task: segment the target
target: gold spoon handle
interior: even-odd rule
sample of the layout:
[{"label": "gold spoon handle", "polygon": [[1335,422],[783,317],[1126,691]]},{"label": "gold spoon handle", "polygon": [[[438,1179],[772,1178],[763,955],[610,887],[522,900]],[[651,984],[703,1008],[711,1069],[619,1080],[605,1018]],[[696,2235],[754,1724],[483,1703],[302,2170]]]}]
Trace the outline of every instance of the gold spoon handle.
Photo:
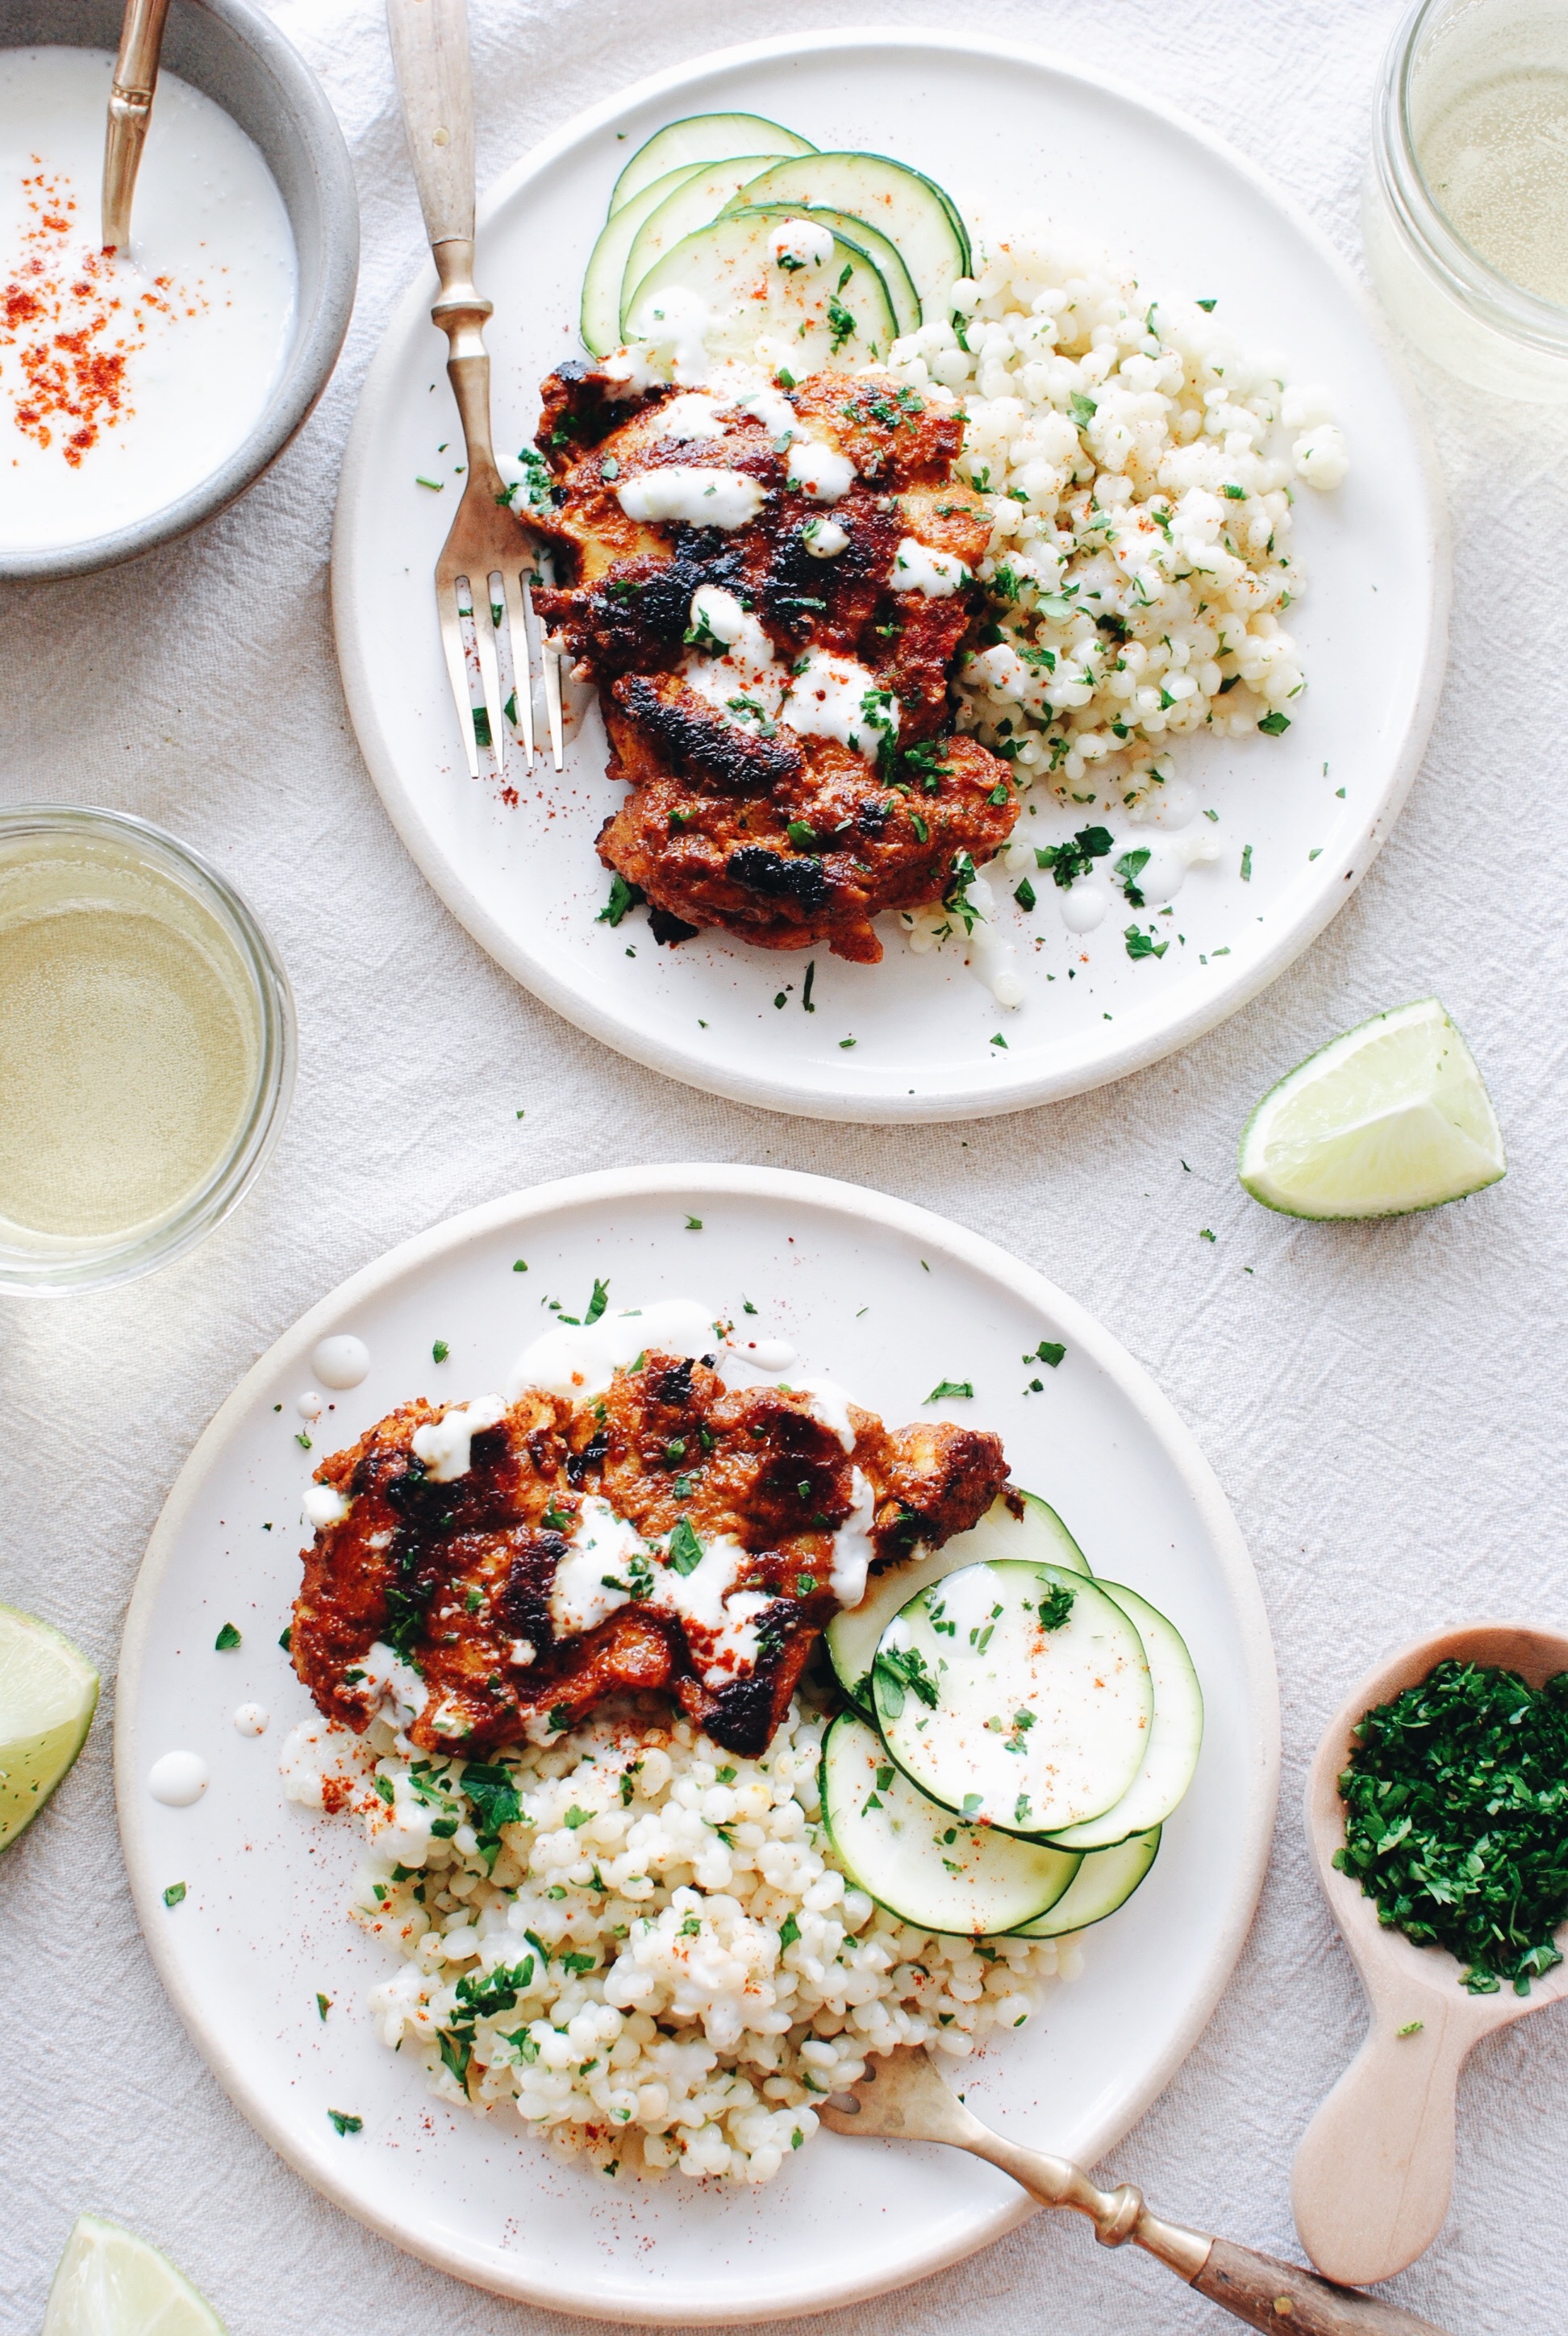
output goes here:
[{"label": "gold spoon handle", "polygon": [[102,200],[102,247],[109,253],[130,248],[132,202],[156,86],[169,0],[126,0],[121,44],[108,110]]},{"label": "gold spoon handle", "polygon": [[1072,2208],[1089,2218],[1102,2244],[1115,2247],[1131,2241],[1161,2259],[1198,2292],[1253,2327],[1293,2331],[1293,2336],[1446,2336],[1444,2331],[1383,2299],[1332,2284],[1310,2272],[1254,2251],[1162,2221],[1149,2212],[1135,2185],[1102,2192],[1077,2166],[1021,2146],[971,2120],[945,2137],[997,2165],[1044,2204]]}]

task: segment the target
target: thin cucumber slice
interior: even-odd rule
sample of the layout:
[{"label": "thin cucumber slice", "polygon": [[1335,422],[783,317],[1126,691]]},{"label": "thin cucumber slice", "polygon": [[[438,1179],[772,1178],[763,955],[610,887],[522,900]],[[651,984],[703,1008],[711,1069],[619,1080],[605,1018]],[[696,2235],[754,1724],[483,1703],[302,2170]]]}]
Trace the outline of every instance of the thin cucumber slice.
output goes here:
[{"label": "thin cucumber slice", "polygon": [[686,164],[643,188],[608,219],[598,238],[584,277],[579,323],[583,343],[593,355],[601,357],[620,345],[619,324],[620,297],[628,256],[636,235],[651,212],[703,167],[699,164]]},{"label": "thin cucumber slice", "polygon": [[823,1742],[821,1768],[822,1806],[834,1848],[850,1878],[891,1912],[925,1932],[979,1936],[1015,1928],[1045,1913],[1068,1889],[1081,1863],[1075,1854],[1054,1851],[1045,1844],[961,1823],[901,1775],[872,1726],[848,1711],[835,1718]]},{"label": "thin cucumber slice", "polygon": [[751,216],[755,209],[778,221],[798,217],[844,235],[866,252],[884,277],[900,336],[917,329],[923,318],[919,295],[898,248],[875,226],[833,207],[792,207],[784,203],[754,207],[746,204],[726,214],[741,218]]},{"label": "thin cucumber slice", "polygon": [[1154,1708],[1149,1669],[1138,1631],[1123,1609],[1087,1578],[1054,1564],[993,1562],[971,1565],[917,1593],[884,1630],[872,1670],[876,1721],[896,1762],[923,1791],[966,1818],[1015,1832],[1046,1835],[1100,1815],[1121,1799],[1142,1767]]},{"label": "thin cucumber slice", "polygon": [[880,1639],[893,1617],[920,1590],[968,1565],[995,1558],[1050,1562],[1087,1576],[1092,1569],[1054,1509],[1034,1494],[1017,1491],[1000,1495],[976,1525],[937,1550],[921,1549],[872,1579],[861,1605],[835,1614],[824,1633],[827,1652],[840,1685],[861,1710],[871,1714],[870,1671]]},{"label": "thin cucumber slice", "polygon": [[1134,1591],[1103,1580],[1097,1585],[1123,1609],[1137,1629],[1148,1661],[1154,1691],[1154,1716],[1142,1767],[1124,1798],[1100,1816],[1052,1835],[1060,1846],[1096,1852],[1157,1827],[1173,1814],[1189,1786],[1202,1747],[1203,1722],[1203,1695],[1185,1642],[1170,1621]]},{"label": "thin cucumber slice", "polygon": [[1157,1826],[1114,1846],[1086,1854],[1070,1886],[1045,1914],[1019,1926],[1016,1935],[1037,1938],[1064,1935],[1086,1928],[1118,1910],[1141,1884],[1155,1860],[1162,1834]]},{"label": "thin cucumber slice", "polygon": [[1253,1198],[1279,1212],[1311,1219],[1362,1219],[1418,1212],[1474,1194],[1505,1176],[1507,1162],[1502,1135],[1479,1066],[1439,1000],[1430,998],[1383,1013],[1338,1037],[1291,1072],[1262,1097],[1242,1134],[1239,1180]]},{"label": "thin cucumber slice", "polygon": [[729,204],[814,206],[837,209],[870,222],[898,247],[929,317],[945,317],[950,309],[952,287],[972,267],[969,241],[955,207],[935,182],[888,157],[839,151],[793,158],[776,164],[747,182],[745,197]]},{"label": "thin cucumber slice", "polygon": [[704,338],[710,357],[756,363],[759,338],[770,341],[774,364],[780,344],[787,345],[791,370],[799,377],[830,365],[847,371],[885,356],[897,332],[891,303],[880,274],[866,255],[844,238],[834,236],[832,255],[822,263],[790,271],[779,267],[770,240],[777,223],[770,218],[720,220],[679,243],[645,277],[629,319],[622,315],[628,338],[648,337],[661,295],[679,288],[703,300],[709,313]]},{"label": "thin cucumber slice", "polygon": [[639,287],[660,260],[679,244],[715,220],[727,199],[766,166],[767,158],[753,157],[725,161],[697,169],[644,217],[627,250],[619,297],[620,339],[631,339],[628,326],[638,301]]},{"label": "thin cucumber slice", "polygon": [[768,119],[747,113],[715,113],[688,117],[666,126],[640,147],[627,162],[612,191],[608,214],[612,217],[653,180],[684,165],[701,165],[749,156],[795,156],[815,151],[810,141]]}]

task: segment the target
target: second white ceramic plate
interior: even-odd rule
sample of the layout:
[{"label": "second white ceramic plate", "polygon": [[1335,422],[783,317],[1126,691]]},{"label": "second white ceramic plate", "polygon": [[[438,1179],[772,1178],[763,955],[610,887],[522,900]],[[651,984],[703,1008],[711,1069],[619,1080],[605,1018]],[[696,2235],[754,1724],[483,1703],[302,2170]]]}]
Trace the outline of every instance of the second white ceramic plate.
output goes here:
[{"label": "second white ceramic plate", "polygon": [[[706,110],[750,110],[781,120],[823,146],[879,149],[930,170],[962,202],[1038,211],[1132,258],[1149,294],[1212,297],[1243,348],[1277,353],[1284,377],[1329,384],[1352,451],[1350,480],[1332,496],[1300,495],[1296,531],[1309,590],[1289,617],[1310,683],[1282,739],[1175,741],[1180,773],[1219,819],[1222,861],[1188,879],[1165,957],[1129,960],[1116,916],[1084,939],[1067,933],[1050,884],[1032,916],[1003,892],[1004,937],[1018,941],[1029,993],[1021,1010],[1005,1014],[951,951],[914,957],[888,917],[881,966],[845,966],[818,949],[810,1008],[803,1011],[807,959],[705,936],[672,949],[656,945],[640,910],[617,929],[597,920],[609,887],[593,841],[624,791],[609,778],[597,709],[573,731],[564,774],[468,777],[439,649],[430,578],[461,487],[462,439],[429,313],[434,274],[411,288],[372,367],[345,463],[334,557],[334,609],[347,701],[372,775],[409,851],[456,917],[515,978],[585,1031],[666,1074],[745,1102],[829,1118],[914,1121],[989,1114],[1079,1092],[1156,1059],[1232,1014],[1291,961],[1341,906],[1378,851],[1418,763],[1441,680],[1446,608],[1446,558],[1427,448],[1359,287],[1313,227],[1238,155],[1193,125],[1087,73],[1002,44],[881,29],[766,43],[684,65],[579,116],[500,181],[480,211],[478,277],[497,306],[491,326],[496,443],[509,453],[532,437],[543,374],[579,350],[576,324],[582,271],[620,163],[667,121]],[[1042,842],[1070,832],[1082,814],[1024,822]],[[987,184],[983,158],[997,157],[1006,183]]]},{"label": "second white ceramic plate", "polygon": [[[673,1166],[588,1175],[480,1208],[404,1245],[326,1299],[266,1355],[218,1414],[180,1475],[151,1543],[127,1621],[117,1692],[117,1788],[125,1854],[140,1918],[160,1973],[200,2049],[244,2115],[308,2181],[389,2239],[455,2274],[522,2301],[607,2320],[691,2327],[823,2311],[904,2283],[969,2254],[1034,2211],[1013,2184],[977,2160],[820,2135],[766,2187],[608,2181],[590,2160],[565,2163],[513,2120],[451,2109],[375,2038],[365,1999],[394,1963],[348,1917],[357,1829],[286,1803],[277,1771],[280,1742],[312,1707],[277,1642],[299,1583],[300,1496],[314,1462],[416,1392],[455,1397],[493,1387],[559,1299],[569,1307],[606,1279],[612,1306],[686,1294],[781,1338],[893,1421],[933,1416],[926,1398],[942,1378],[972,1382],[973,1403],[938,1407],[1001,1431],[1016,1478],[1056,1504],[1096,1569],[1146,1593],[1186,1634],[1207,1698],[1206,1737],[1197,1774],[1142,1891],[1085,1943],[1085,1975],[1049,1991],[1037,2019],[962,2067],[969,2100],[1019,2137],[1092,2164],[1115,2145],[1174,2072],[1208,2019],[1243,1942],[1265,1867],[1277,1785],[1278,1714],[1270,1638],[1256,1580],[1220,1486],[1175,1415],[1144,1374],[1088,1314],[1019,1260],[929,1212],[861,1189],[773,1170]],[[366,1342],[370,1373],[316,1426],[309,1454],[297,1443],[316,1342],[341,1330]],[[162,1806],[148,1792],[151,1763],[177,1747],[198,1752],[212,1781],[194,1807]],[[271,1714],[261,1737],[239,1735],[231,1715],[253,1700]],[[1044,1337],[1066,1345],[1057,1369],[1021,1360]],[[331,2109],[364,2118],[358,2134],[335,2132]],[[241,1631],[238,1649],[214,1647],[224,1622]]]}]

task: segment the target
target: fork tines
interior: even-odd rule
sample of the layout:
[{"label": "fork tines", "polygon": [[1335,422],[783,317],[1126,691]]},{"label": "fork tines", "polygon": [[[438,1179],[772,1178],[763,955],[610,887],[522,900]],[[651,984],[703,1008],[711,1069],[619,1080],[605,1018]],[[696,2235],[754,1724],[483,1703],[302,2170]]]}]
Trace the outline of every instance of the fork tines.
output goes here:
[{"label": "fork tines", "polygon": [[[531,589],[538,571],[509,565],[492,571],[478,590],[472,577],[443,562],[436,576],[438,610],[444,657],[471,777],[480,777],[475,709],[471,698],[463,618],[472,624],[492,753],[498,771],[504,773],[508,717],[531,772],[536,751],[533,689],[541,679],[553,766],[559,773],[563,762],[562,721],[559,654],[548,642],[533,608]],[[505,621],[514,686],[503,709],[496,639]],[[502,599],[492,597],[499,579]]]}]

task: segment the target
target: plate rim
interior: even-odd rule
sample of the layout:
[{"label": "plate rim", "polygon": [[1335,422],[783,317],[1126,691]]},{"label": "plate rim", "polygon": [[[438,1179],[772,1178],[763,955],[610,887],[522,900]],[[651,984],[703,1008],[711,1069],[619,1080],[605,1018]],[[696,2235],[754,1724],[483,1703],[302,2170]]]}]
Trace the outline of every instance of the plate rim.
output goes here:
[{"label": "plate rim", "polygon": [[1387,367],[1422,475],[1426,566],[1425,639],[1404,732],[1382,786],[1344,852],[1314,871],[1316,889],[1256,958],[1246,959],[1213,991],[1152,1029],[1114,1044],[1090,1064],[1066,1063],[1000,1093],[979,1081],[936,1095],[824,1095],[805,1085],[706,1063],[693,1049],[635,1025],[577,992],[569,978],[512,938],[424,827],[415,792],[403,783],[369,674],[351,583],[360,526],[373,501],[370,441],[392,398],[393,378],[414,320],[434,296],[434,268],[426,260],[391,314],[362,384],[342,463],[331,546],[332,622],[345,696],[359,748],[389,820],[418,869],[459,924],[509,975],[568,1023],[628,1058],[697,1091],[791,1115],[862,1124],[923,1124],[1003,1115],[1093,1091],[1179,1052],[1242,1010],[1312,945],[1364,880],[1402,808],[1424,756],[1443,691],[1452,589],[1450,520],[1432,431],[1400,350],[1364,282],[1293,195],[1206,125],[1145,89],[1040,45],[975,34],[869,24],[772,38],[705,52],[632,83],[572,115],[493,180],[477,207],[478,229],[565,152],[633,108],[671,94],[716,72],[860,47],[962,53],[1046,70],[1149,111],[1228,166],[1311,248],[1350,302]]},{"label": "plate rim", "polygon": [[1277,1671],[1262,1588],[1224,1491],[1193,1433],[1144,1366],[1083,1306],[1028,1263],[968,1226],[873,1188],[792,1170],[728,1163],[677,1163],[588,1172],[509,1193],[438,1222],[362,1267],[308,1309],[264,1351],[219,1407],[183,1463],[151,1534],[127,1610],[115,1676],[114,1776],[119,1833],[133,1905],[154,1970],[199,2054],[237,2109],[282,2160],[335,2205],[398,2248],[470,2284],[524,2302],[590,2319],[650,2326],[735,2325],[824,2312],[901,2288],[968,2259],[1042,2209],[1024,2193],[981,2214],[968,2234],[864,2278],[821,2278],[784,2301],[754,2307],[670,2288],[644,2299],[618,2273],[593,2301],[553,2278],[514,2276],[433,2233],[417,2237],[349,2186],[324,2146],[309,2146],[297,2128],[250,2088],[173,1953],[149,1857],[133,1741],[141,1711],[141,1675],[157,1602],[183,1528],[258,1392],[351,1312],[404,1277],[496,1232],[572,1208],[669,1194],[772,1201],[909,1235],[1034,1301],[1108,1376],[1169,1460],[1211,1538],[1243,1648],[1243,1694],[1252,1737],[1233,1906],[1186,2017],[1161,2057],[1101,2115],[1085,2161],[1103,2156],[1147,2110],[1192,2052],[1228,1985],[1251,1927],[1270,1858],[1280,1782],[1281,1728]]}]

